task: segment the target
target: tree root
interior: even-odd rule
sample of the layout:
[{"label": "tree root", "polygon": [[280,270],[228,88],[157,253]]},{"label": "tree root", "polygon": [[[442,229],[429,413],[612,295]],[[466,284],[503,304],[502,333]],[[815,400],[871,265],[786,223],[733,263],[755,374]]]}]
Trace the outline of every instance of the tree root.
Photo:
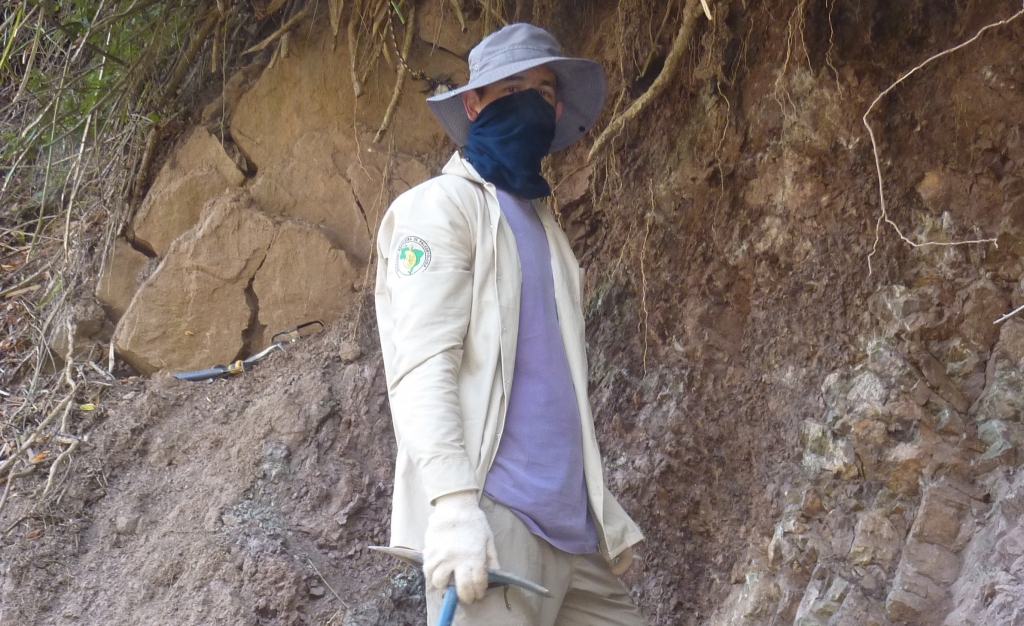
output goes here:
[{"label": "tree root", "polygon": [[647,91],[622,113],[611,121],[596,140],[588,155],[587,160],[591,160],[599,153],[620,133],[627,123],[634,118],[663,92],[678,69],[693,33],[698,13],[702,11],[699,0],[687,0],[683,10],[683,21],[662,70]]},{"label": "tree root", "polygon": [[265,48],[278,39],[282,37],[298,24],[307,14],[308,6],[298,11],[294,16],[289,19],[276,31],[259,43],[251,47],[242,53],[243,55],[259,51]]},{"label": "tree root", "polygon": [[349,66],[354,95],[357,99],[363,94],[363,85],[360,79],[357,66],[358,43],[357,38],[357,21],[358,17],[353,10],[353,14],[350,18],[347,28],[347,33],[349,52]]},{"label": "tree root", "polygon": [[[392,121],[398,106],[405,80],[409,72],[406,64],[399,62],[397,66],[397,76],[394,90],[381,125],[374,138],[374,143],[379,143]],[[416,8],[414,4],[409,10],[401,58],[406,59],[410,53],[415,30]]]},{"label": "tree root", "polygon": [[868,257],[869,276],[873,271],[871,260],[877,251],[880,240],[880,235],[883,223],[892,227],[903,242],[914,248],[933,246],[943,246],[947,247],[973,244],[990,243],[996,245],[996,239],[992,238],[946,242],[937,242],[933,241],[917,242],[910,240],[890,217],[884,192],[884,181],[881,168],[880,153],[874,131],[868,119],[871,113],[883,98],[912,75],[938,59],[964,48],[977,40],[988,30],[1011,23],[1024,15],[1024,7],[1010,17],[985,26],[969,39],[955,46],[930,57],[901,76],[873,100],[862,117],[862,121],[869,134],[877,173],[880,205],[880,213],[876,222],[874,243]]}]

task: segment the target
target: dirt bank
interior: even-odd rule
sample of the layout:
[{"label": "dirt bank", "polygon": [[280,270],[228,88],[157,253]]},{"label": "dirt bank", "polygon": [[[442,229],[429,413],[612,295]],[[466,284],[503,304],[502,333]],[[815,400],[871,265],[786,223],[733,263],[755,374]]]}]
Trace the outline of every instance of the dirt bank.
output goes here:
[{"label": "dirt bank", "polygon": [[[876,97],[908,70],[1021,8],[1013,2],[779,1],[753,6],[739,0],[713,4],[714,22],[701,18],[682,68],[663,94],[594,160],[586,160],[592,137],[547,164],[559,213],[585,269],[591,395],[610,485],[648,536],[625,580],[651,624],[1015,624],[1024,601],[1023,455],[1024,323],[992,321],[1022,303],[1024,215],[1024,77],[1019,66],[1024,19],[993,29],[969,47],[929,64],[882,100],[869,118],[878,141],[878,166],[862,117]],[[102,395],[96,411],[75,411],[73,429],[85,439],[56,492],[35,503],[46,477],[22,479],[0,516],[0,623],[422,624],[419,576],[365,550],[386,540],[394,446],[370,299],[364,285],[344,318],[238,379],[188,385],[166,377],[116,384]],[[508,16],[537,16],[572,52],[597,58],[608,69],[612,95],[600,128],[655,81],[679,26],[678,9],[658,3],[509,3]],[[880,219],[879,174],[890,217],[912,243],[997,239],[973,245],[911,247]],[[452,146],[425,143],[407,149],[433,173]]]}]

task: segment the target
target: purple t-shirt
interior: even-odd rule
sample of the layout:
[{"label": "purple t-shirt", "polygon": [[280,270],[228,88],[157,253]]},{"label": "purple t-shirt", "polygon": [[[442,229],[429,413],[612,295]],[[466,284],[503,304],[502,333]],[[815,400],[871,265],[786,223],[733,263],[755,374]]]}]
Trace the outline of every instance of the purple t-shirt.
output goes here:
[{"label": "purple t-shirt", "polygon": [[532,204],[498,189],[499,205],[514,235],[519,255],[522,279],[518,340],[514,373],[502,436],[496,456],[485,483],[484,493],[493,500],[506,506],[534,533],[565,552],[581,554],[597,551],[597,531],[590,515],[584,474],[582,432],[576,396],[558,323],[550,252],[544,228]]}]

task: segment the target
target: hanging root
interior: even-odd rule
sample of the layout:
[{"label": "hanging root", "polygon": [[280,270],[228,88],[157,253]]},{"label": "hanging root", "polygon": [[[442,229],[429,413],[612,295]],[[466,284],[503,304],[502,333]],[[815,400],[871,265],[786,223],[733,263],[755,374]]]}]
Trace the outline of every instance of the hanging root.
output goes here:
[{"label": "hanging root", "polygon": [[649,313],[647,299],[647,278],[645,266],[645,258],[647,250],[647,245],[655,204],[653,181],[649,179],[648,183],[650,193],[651,211],[645,217],[645,233],[641,247],[640,261],[641,281],[641,305],[643,317],[638,323],[638,330],[643,327],[643,338],[644,344],[642,361],[644,376],[646,377],[648,370],[647,366],[649,345],[648,342],[650,332],[649,327]]},{"label": "hanging root", "polygon": [[884,97],[915,73],[935,61],[967,46],[979,39],[986,31],[1013,22],[1024,14],[1024,7],[1018,12],[1006,19],[984,26],[971,38],[953,47],[932,56],[901,76],[874,99],[862,117],[862,121],[869,134],[877,173],[880,205],[880,214],[876,222],[874,243],[868,256],[869,276],[873,271],[871,260],[877,251],[883,223],[892,227],[902,241],[914,248],[930,246],[955,246],[988,243],[996,244],[997,240],[993,238],[945,242],[926,241],[922,242],[915,242],[906,237],[900,228],[889,216],[885,196],[878,144],[872,127],[868,119],[871,113]]},{"label": "hanging root", "polygon": [[[379,143],[391,123],[397,109],[404,83],[409,72],[407,64],[399,63],[397,69],[397,75],[395,87],[392,96],[381,125],[374,138],[374,143]],[[409,58],[415,27],[416,8],[414,4],[409,10],[409,12],[401,55],[402,59]]]},{"label": "hanging root", "polygon": [[[773,97],[779,105],[784,117],[788,121],[792,119],[791,111],[795,111],[796,107],[788,91],[783,83],[788,70],[789,63],[793,55],[794,32],[798,32],[802,42],[803,42],[804,14],[807,0],[800,0],[790,17],[787,24],[786,54],[774,84]],[[810,57],[807,53],[806,43],[803,44],[805,57]]]},{"label": "hanging root", "polygon": [[352,84],[355,97],[358,98],[363,94],[363,86],[358,73],[357,64],[357,58],[358,46],[356,25],[358,18],[354,10],[347,27],[347,34],[349,53],[349,66]]},{"label": "hanging root", "polygon": [[611,121],[596,140],[589,153],[587,159],[591,160],[607,146],[613,138],[619,134],[628,122],[634,118],[663,92],[678,69],[693,33],[699,8],[699,0],[687,0],[683,12],[683,21],[662,70],[648,90],[625,111]]},{"label": "hanging root", "polygon": [[826,65],[830,68],[835,78],[837,90],[840,99],[842,99],[842,90],[839,73],[833,62],[832,56],[835,45],[834,44],[835,31],[833,21],[833,12],[836,0],[828,0],[828,8],[829,38],[829,46],[825,56]]},{"label": "hanging root", "polygon": [[281,38],[297,25],[306,15],[309,6],[305,6],[289,19],[276,31],[259,43],[246,50],[242,53],[244,55],[256,52],[265,48],[278,39]]}]

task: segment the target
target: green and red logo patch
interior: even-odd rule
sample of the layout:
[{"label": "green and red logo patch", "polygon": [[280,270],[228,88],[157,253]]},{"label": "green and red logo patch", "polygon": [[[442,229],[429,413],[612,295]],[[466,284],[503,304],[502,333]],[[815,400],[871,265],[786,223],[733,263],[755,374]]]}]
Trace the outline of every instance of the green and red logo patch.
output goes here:
[{"label": "green and red logo patch", "polygon": [[397,250],[395,262],[396,273],[400,276],[411,276],[425,270],[431,262],[431,250],[423,239],[409,235],[401,241]]}]

